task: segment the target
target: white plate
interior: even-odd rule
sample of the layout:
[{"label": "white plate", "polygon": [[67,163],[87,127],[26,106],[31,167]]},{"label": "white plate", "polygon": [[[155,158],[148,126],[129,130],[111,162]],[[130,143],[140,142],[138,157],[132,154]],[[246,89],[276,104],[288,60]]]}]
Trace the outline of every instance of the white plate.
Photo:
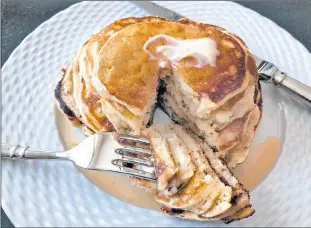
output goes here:
[{"label": "white plate", "polygon": [[[61,150],[62,146],[54,119],[53,90],[62,66],[68,63],[83,42],[93,32],[116,19],[127,16],[140,16],[147,15],[143,11],[127,2],[92,2],[78,3],[56,15],[40,26],[24,40],[12,54],[4,66],[2,74],[2,141],[50,150]],[[14,225],[27,227],[40,226],[162,226],[208,226],[216,223],[201,223],[168,218],[158,213],[130,205],[116,199],[103,192],[93,185],[68,162],[26,161],[4,161],[2,168],[2,206]],[[256,210],[256,214],[250,218],[234,224],[244,226],[306,226],[311,224],[311,169],[310,165],[311,159],[311,112],[276,92],[265,94],[267,110],[265,119],[271,123],[271,130],[264,130],[285,138],[282,154],[275,168],[262,184],[251,193],[253,206]],[[304,83],[311,85],[311,55],[301,44],[285,31],[269,20],[250,10],[231,2],[158,2],[161,4],[193,19],[219,25],[239,35],[247,44],[253,53],[273,62],[283,70]],[[272,101],[281,97],[283,101],[275,104],[275,116]],[[285,118],[277,116],[285,114]]]}]

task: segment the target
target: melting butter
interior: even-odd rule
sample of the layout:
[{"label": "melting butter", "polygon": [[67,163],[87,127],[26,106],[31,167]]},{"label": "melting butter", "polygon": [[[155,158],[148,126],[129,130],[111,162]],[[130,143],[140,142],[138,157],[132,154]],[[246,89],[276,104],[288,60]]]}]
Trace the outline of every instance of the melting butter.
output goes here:
[{"label": "melting butter", "polygon": [[148,39],[148,40],[144,45],[144,50],[154,59],[156,59],[156,56],[148,50],[149,45],[161,39],[166,40],[167,44],[156,47],[156,54],[160,54],[164,56],[168,60],[174,64],[183,59],[189,57],[193,57],[196,61],[196,65],[193,67],[203,68],[206,64],[214,67],[216,66],[216,58],[220,53],[218,49],[217,50],[217,45],[216,41],[208,37],[195,39],[182,39],[176,38],[163,34],[159,34]]}]

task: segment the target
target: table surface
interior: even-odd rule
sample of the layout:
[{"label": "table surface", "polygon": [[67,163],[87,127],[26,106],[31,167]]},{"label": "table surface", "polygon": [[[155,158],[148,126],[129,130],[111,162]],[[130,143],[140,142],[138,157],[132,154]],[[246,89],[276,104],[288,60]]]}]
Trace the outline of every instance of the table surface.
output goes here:
[{"label": "table surface", "polygon": [[[43,22],[47,20],[55,14],[73,4],[80,1],[78,0],[2,0],[1,11],[1,16],[2,26],[1,30],[2,34],[1,51],[1,67],[4,64],[12,52],[20,43],[24,38]],[[238,3],[254,10],[266,17],[269,18],[292,34],[299,41],[311,52],[311,0],[282,0],[284,1],[275,0],[267,1],[257,0],[251,1],[237,1]],[[2,209],[1,211],[1,227],[14,227]]]}]

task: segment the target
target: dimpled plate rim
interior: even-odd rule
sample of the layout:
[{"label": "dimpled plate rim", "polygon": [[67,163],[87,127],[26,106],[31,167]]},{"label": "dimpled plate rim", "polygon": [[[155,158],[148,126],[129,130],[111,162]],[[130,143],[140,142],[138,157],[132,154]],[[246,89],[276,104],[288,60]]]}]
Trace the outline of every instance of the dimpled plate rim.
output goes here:
[{"label": "dimpled plate rim", "polygon": [[[2,69],[2,141],[50,150],[61,150],[62,147],[53,118],[53,90],[62,66],[69,63],[74,54],[90,34],[118,18],[129,16],[142,16],[148,14],[128,2],[100,2],[90,1],[76,4],[59,13],[41,25],[24,40],[14,51]],[[36,226],[129,226],[133,225],[146,226],[210,226],[216,223],[201,223],[168,218],[158,213],[126,204],[106,194],[90,183],[70,163],[62,162],[30,161],[4,161],[2,165],[2,206],[15,226],[31,227]],[[307,137],[311,132],[310,111],[294,103],[290,99],[284,98],[284,106],[286,106],[286,120],[288,125],[284,150],[274,170],[268,177],[252,194],[252,203],[257,212],[253,217],[233,224],[235,226],[306,226],[311,224],[311,214],[310,210],[311,196],[308,191],[311,187],[311,170],[308,165],[311,160],[310,148],[311,144]],[[232,2],[157,2],[157,3],[193,19],[200,21],[219,25],[240,36],[255,54],[272,62],[297,79],[311,86],[310,68],[311,57],[306,48],[285,31],[274,23],[255,12]]]}]

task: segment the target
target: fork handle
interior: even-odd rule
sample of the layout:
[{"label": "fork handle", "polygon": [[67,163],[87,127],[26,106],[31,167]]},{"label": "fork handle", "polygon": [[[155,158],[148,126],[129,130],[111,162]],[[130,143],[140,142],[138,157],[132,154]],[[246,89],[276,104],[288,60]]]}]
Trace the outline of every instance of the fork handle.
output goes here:
[{"label": "fork handle", "polygon": [[[284,74],[281,74],[282,78],[280,78],[281,80],[277,85],[283,90],[290,94],[291,95],[295,98],[301,101],[311,107],[311,88],[308,86],[290,77],[286,74],[282,73]],[[278,77],[275,77],[275,82],[277,78]]]},{"label": "fork handle", "polygon": [[1,156],[2,158],[21,159],[67,159],[67,155],[66,152],[53,152],[43,151],[35,149],[32,149],[28,147],[22,147],[18,145],[11,145],[3,143],[2,144]]},{"label": "fork handle", "polygon": [[273,64],[269,62],[265,61],[263,61],[258,68],[258,72],[260,76],[260,79],[265,82],[272,83],[277,87],[280,88],[286,92],[293,97],[304,103],[310,107],[311,107],[311,87],[308,86],[300,82],[289,76],[285,73],[281,71]]}]

